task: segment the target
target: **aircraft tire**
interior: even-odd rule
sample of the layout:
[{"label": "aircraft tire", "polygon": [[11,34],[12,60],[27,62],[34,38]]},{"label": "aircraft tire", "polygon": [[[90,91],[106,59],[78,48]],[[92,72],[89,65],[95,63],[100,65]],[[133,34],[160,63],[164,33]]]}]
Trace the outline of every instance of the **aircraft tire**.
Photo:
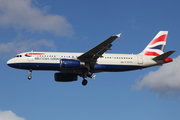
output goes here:
[{"label": "aircraft tire", "polygon": [[85,78],[82,82],[82,85],[85,86],[86,86],[88,82]]},{"label": "aircraft tire", "polygon": [[28,79],[31,80],[32,76],[31,77],[29,74]]}]

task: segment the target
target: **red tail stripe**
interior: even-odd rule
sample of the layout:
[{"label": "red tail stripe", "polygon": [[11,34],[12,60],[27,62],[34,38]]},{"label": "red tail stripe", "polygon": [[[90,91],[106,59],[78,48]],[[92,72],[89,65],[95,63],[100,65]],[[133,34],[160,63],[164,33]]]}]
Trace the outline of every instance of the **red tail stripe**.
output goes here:
[{"label": "red tail stripe", "polygon": [[146,50],[145,55],[152,56],[159,56],[159,54],[155,52],[151,52],[147,51]]},{"label": "red tail stripe", "polygon": [[167,35],[165,35],[167,34],[163,35],[153,40],[150,44],[151,45],[152,45],[158,42],[162,41],[166,41]]}]

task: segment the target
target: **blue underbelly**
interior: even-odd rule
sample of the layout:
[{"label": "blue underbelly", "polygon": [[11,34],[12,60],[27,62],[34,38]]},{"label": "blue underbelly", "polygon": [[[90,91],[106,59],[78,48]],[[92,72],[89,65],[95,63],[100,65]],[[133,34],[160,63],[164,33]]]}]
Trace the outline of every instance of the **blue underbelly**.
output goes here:
[{"label": "blue underbelly", "polygon": [[146,68],[142,66],[128,65],[104,65],[96,64],[93,70],[97,71],[96,70],[98,71],[99,70],[110,72],[117,72],[126,71],[139,69]]},{"label": "blue underbelly", "polygon": [[[60,64],[56,63],[15,63],[8,65],[11,66],[11,67],[21,69],[25,69],[30,70],[28,69],[37,70],[63,70],[60,68]],[[92,72],[117,72],[126,71],[139,69],[146,68],[142,66],[128,65],[104,65],[96,64],[94,68],[91,69]],[[85,68],[77,68],[78,70],[83,69]],[[71,70],[70,67],[69,70]]]}]

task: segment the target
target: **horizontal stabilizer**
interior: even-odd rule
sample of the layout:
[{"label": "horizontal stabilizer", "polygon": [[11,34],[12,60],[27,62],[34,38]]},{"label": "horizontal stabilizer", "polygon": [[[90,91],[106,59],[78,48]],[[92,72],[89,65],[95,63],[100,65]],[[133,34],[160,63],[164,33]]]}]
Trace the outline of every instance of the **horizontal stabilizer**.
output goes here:
[{"label": "horizontal stabilizer", "polygon": [[169,51],[165,53],[158,56],[154,58],[152,59],[154,60],[163,60],[170,56],[171,54],[175,52],[176,51]]}]

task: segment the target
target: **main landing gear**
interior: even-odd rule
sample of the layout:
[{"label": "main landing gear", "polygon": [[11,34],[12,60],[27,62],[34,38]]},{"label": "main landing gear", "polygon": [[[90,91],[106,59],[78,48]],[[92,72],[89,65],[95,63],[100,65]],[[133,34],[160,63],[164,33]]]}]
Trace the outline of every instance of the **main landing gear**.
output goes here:
[{"label": "main landing gear", "polygon": [[[88,81],[85,79],[86,77],[85,75],[83,78],[82,85],[85,86],[87,85]],[[88,77],[94,79],[95,79],[95,76],[97,75],[92,76],[92,74],[88,75],[90,76],[87,76]]]},{"label": "main landing gear", "polygon": [[30,68],[28,79],[31,80],[32,76],[32,70]]}]

